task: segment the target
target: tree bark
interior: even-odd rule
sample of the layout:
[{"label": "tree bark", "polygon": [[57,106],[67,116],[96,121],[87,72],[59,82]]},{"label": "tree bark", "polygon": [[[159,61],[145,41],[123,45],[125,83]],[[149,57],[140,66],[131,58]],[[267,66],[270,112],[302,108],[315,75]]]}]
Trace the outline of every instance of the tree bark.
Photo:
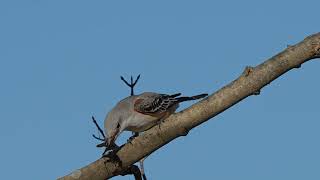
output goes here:
[{"label": "tree bark", "polygon": [[301,64],[309,60],[320,57],[320,32],[308,37],[296,45],[290,46],[282,52],[255,67],[246,67],[243,73],[235,80],[218,91],[214,93],[205,99],[180,112],[173,114],[158,126],[155,126],[140,136],[136,138],[130,143],[125,144],[117,153],[118,160],[111,160],[107,157],[99,159],[94,162],[63,177],[59,178],[61,180],[103,180],[121,174],[127,167],[160,148],[174,139],[181,136],[186,136],[190,130],[220,113],[247,97],[251,95],[259,95],[260,89],[267,85],[281,75],[294,68],[299,68]]}]

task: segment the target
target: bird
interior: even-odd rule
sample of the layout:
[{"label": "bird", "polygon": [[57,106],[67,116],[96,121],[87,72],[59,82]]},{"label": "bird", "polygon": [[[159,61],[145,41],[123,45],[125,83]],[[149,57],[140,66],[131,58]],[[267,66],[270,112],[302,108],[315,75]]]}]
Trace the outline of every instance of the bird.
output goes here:
[{"label": "bird", "polygon": [[154,92],[145,92],[138,95],[133,95],[125,98],[117,103],[107,114],[104,123],[105,134],[106,134],[105,142],[96,146],[98,147],[102,147],[104,146],[111,149],[117,147],[118,147],[115,142],[119,135],[124,131],[131,131],[135,133],[143,132],[158,124],[165,119],[175,112],[179,106],[179,103],[186,101],[195,100],[203,98],[209,94],[201,94],[189,97],[179,97],[181,93],[172,94],[172,95],[156,93]]}]

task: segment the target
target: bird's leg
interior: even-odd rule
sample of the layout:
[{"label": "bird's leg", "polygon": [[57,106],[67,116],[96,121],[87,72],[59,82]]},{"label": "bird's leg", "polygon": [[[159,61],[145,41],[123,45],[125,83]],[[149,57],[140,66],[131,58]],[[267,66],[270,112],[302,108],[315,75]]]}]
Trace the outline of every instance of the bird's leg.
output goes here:
[{"label": "bird's leg", "polygon": [[[108,146],[107,145],[102,155],[102,157],[110,157],[108,156],[113,155],[115,154],[119,151],[122,146],[119,147],[119,146],[114,143],[112,144]],[[108,153],[108,154],[105,153],[109,152]]]},{"label": "bird's leg", "polygon": [[121,148],[116,144],[114,143],[116,142],[111,142],[110,146],[109,144],[108,146],[107,143],[104,143],[105,150],[104,151],[102,155],[103,158],[106,154],[106,152],[108,152],[116,151],[116,152]]},{"label": "bird's leg", "polygon": [[[136,180],[142,180],[141,176],[142,176],[141,172],[140,171],[139,167],[133,164],[129,166],[121,171],[120,174],[121,175],[123,176],[131,174],[134,175],[135,179]],[[122,146],[121,146],[117,148],[119,149],[114,150],[110,152],[107,155],[103,156],[106,158],[104,162],[105,166],[107,162],[113,162],[118,163],[121,168],[122,166],[122,162],[121,160],[116,153],[120,150]],[[145,175],[143,175],[143,179],[146,180],[146,179]]]},{"label": "bird's leg", "polygon": [[117,154],[117,153],[124,145],[120,146],[120,147],[118,146],[114,149],[110,151],[106,154],[105,154],[101,157],[104,158],[105,162],[104,160],[104,164],[108,163],[109,162],[117,163],[121,168],[122,166],[122,162],[118,155]]},{"label": "bird's leg", "polygon": [[107,146],[102,154],[102,158],[103,157],[107,154],[105,154],[108,150]]},{"label": "bird's leg", "polygon": [[135,138],[139,136],[139,133],[137,132],[132,132],[132,136],[127,140],[127,143],[131,143],[131,141]]}]

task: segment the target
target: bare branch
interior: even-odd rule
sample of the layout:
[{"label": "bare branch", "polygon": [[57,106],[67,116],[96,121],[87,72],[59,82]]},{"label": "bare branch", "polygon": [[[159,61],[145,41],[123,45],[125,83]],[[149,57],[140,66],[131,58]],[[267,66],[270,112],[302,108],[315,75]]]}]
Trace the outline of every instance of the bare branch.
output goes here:
[{"label": "bare branch", "polygon": [[[131,165],[165,145],[174,139],[185,134],[185,132],[190,130],[220,113],[249,96],[254,94],[283,74],[292,69],[295,68],[309,60],[319,57],[320,51],[320,32],[308,37],[298,44],[288,47],[287,49],[259,65],[251,68],[243,73],[240,77],[205,99],[178,113],[172,115],[159,125],[162,127],[155,126],[122,147],[116,154],[119,159],[119,162],[110,161],[108,158],[102,158],[64,177],[59,180],[72,180],[76,179],[81,180],[103,180],[120,174],[121,170]],[[77,178],[74,178],[76,173]]]},{"label": "bare branch", "polygon": [[[97,128],[102,136],[103,136],[103,141],[104,139],[105,141],[105,136],[103,131],[99,125],[98,124],[93,115],[92,118],[92,119]],[[94,134],[93,137],[95,137],[97,139],[102,140],[101,138],[97,138]]]},{"label": "bare branch", "polygon": [[122,77],[124,76],[120,76],[121,80],[128,86],[130,87],[131,91],[131,96],[134,95],[134,88],[140,78],[140,74],[139,74],[134,82],[133,83],[133,78],[131,75],[131,82],[129,83]]},{"label": "bare branch", "polygon": [[100,138],[96,136],[93,134],[91,135],[96,139],[101,141],[105,141],[105,139]]}]

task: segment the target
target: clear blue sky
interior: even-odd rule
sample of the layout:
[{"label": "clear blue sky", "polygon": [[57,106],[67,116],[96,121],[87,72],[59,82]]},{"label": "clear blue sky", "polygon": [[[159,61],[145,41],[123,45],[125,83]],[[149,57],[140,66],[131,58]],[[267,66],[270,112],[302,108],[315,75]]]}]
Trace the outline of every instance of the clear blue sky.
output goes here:
[{"label": "clear blue sky", "polygon": [[[247,65],[256,65],[284,49],[289,44],[297,43],[306,36],[320,31],[319,16],[319,1],[238,1],[191,1],[187,0],[173,1],[113,1],[53,0],[49,1],[33,0],[0,0],[0,7],[0,140],[1,144],[0,163],[0,179],[22,179],[35,180],[54,179],[86,165],[100,157],[101,151],[94,146],[98,143],[90,135],[97,132],[89,117],[94,114],[101,124],[107,112],[116,102],[129,94],[129,90],[120,80],[120,74],[126,77],[142,73],[136,92],[151,91],[166,93],[182,92],[187,95],[207,92],[211,94],[237,77]],[[319,108],[320,95],[319,74],[320,64],[318,59],[305,64],[299,69],[289,72],[263,89],[260,96],[249,97],[223,113],[191,131],[187,137],[179,138],[151,155],[145,162],[146,172],[150,179],[217,179],[221,180],[320,179]],[[128,134],[124,134],[118,142],[124,142]],[[180,110],[192,104],[186,102]],[[114,179],[134,179],[127,176]]]}]

